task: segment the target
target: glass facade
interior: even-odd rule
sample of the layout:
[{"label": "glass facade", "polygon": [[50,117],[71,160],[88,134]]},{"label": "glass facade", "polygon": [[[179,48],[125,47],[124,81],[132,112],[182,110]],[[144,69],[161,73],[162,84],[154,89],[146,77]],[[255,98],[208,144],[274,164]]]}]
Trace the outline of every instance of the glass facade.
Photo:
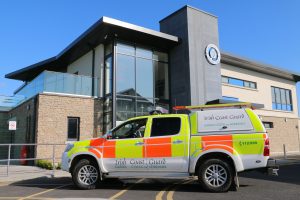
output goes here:
[{"label": "glass facade", "polygon": [[103,74],[104,74],[103,86],[104,90],[103,95],[104,98],[103,103],[103,129],[104,133],[105,133],[113,127],[112,120],[113,113],[112,108],[112,102],[113,98],[112,97],[113,87],[112,82],[113,84],[113,43],[109,43],[105,45],[104,53],[105,51],[104,64],[104,70]]},{"label": "glass facade", "polygon": [[93,92],[92,90],[92,86],[93,78],[95,83],[94,92],[94,96],[99,96],[98,92],[98,88],[99,82],[98,78],[94,78],[87,76],[77,75],[66,73],[55,72],[49,71],[44,71],[38,76],[26,85],[15,94],[21,96],[25,99],[28,99],[39,93],[46,92],[58,93],[69,94],[89,96],[92,96]]},{"label": "glass facade", "polygon": [[293,109],[291,93],[291,90],[275,87],[272,86],[271,88],[272,98],[272,108],[273,110],[277,110],[292,111]]},{"label": "glass facade", "polygon": [[[51,93],[57,93],[74,95],[93,96],[100,96],[98,86],[99,88],[99,79],[86,76],[77,75],[66,73],[55,72],[49,71],[44,71],[39,75],[31,81],[25,84],[22,88],[18,90],[14,96],[8,97],[0,96],[0,111],[9,110],[19,105],[25,101],[38,94],[46,92]],[[95,85],[94,88],[94,92],[92,85],[93,81]]]},{"label": "glass facade", "polygon": [[[115,52],[109,53],[105,53],[106,64],[105,89],[106,98],[110,98],[113,100],[113,88],[115,88],[115,109],[114,113],[116,121],[123,121],[129,118],[148,114],[152,110],[159,106],[169,110],[169,101],[168,58],[168,54],[166,53],[135,45],[122,42],[116,42],[114,46]],[[115,60],[115,66],[113,66],[112,60]],[[109,44],[106,48],[110,49],[111,45]],[[105,50],[105,52],[109,52],[109,50]]]}]

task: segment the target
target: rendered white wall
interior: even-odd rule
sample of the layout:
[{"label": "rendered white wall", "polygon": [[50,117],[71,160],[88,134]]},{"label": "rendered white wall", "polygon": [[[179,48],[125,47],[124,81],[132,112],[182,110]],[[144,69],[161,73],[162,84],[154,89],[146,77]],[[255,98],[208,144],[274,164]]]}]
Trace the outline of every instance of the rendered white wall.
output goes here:
[{"label": "rendered white wall", "polygon": [[[91,76],[92,76],[92,71],[93,55],[92,51],[90,51],[72,63],[67,67],[67,73],[71,73],[73,74],[77,72],[78,72],[78,75]],[[94,77],[98,77],[98,88],[100,96],[102,96],[102,87],[104,59],[104,46],[101,44],[95,48],[95,72]]]},{"label": "rendered white wall", "polygon": [[[298,110],[297,99],[296,84],[295,82],[275,77],[257,72],[236,67],[221,63],[221,73],[222,75],[240,79],[250,81],[257,82],[257,89],[253,89],[234,86],[227,84],[222,83],[222,96],[226,96],[239,98],[240,101],[259,103],[264,104],[265,108],[256,111],[258,115],[271,116],[283,117],[294,118],[298,118]],[[271,86],[287,89],[291,90],[292,96],[293,112],[272,110],[272,103]]]}]

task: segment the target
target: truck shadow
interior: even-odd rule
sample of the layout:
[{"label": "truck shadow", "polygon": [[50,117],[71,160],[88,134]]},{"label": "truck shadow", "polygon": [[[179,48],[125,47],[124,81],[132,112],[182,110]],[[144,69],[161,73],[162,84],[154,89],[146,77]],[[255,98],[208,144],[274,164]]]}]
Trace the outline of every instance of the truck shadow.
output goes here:
[{"label": "truck shadow", "polygon": [[[98,184],[96,190],[89,190],[90,193],[95,193],[100,190],[103,191],[119,191],[125,189],[129,191],[152,191],[157,193],[169,187],[171,189],[176,185],[176,191],[187,192],[197,192],[206,193],[200,186],[196,180],[188,184],[174,184],[184,180],[180,180],[150,179],[145,179],[140,183],[135,184],[139,179],[127,179],[125,178],[121,179],[113,178],[109,178]],[[71,178],[69,177],[52,178],[46,177],[37,178],[28,180],[20,181],[12,183],[11,186],[17,186],[24,187],[46,189],[44,190],[56,188],[55,191],[69,191],[66,193],[71,194],[70,191],[80,194],[80,192],[85,190],[79,190],[73,183]]]},{"label": "truck shadow", "polygon": [[300,164],[294,164],[290,165],[282,166],[279,168],[279,176],[269,176],[266,174],[265,174],[255,171],[244,172],[240,174],[240,177],[244,178],[248,178],[262,180],[270,181],[275,182],[279,182],[293,184],[300,185]]},{"label": "truck shadow", "polygon": [[[153,191],[158,192],[163,190],[169,186],[179,181],[180,180],[152,179],[146,179],[140,183],[134,184],[140,179],[123,179],[111,178],[105,180],[97,186],[97,189],[108,191],[113,190],[111,191],[127,189],[128,190]],[[279,176],[268,176],[265,174],[253,171],[240,174],[240,187],[243,188],[249,187],[253,187],[257,185],[257,181],[268,181],[286,183],[300,185],[300,177],[299,173],[300,169],[300,165],[299,164],[293,165],[281,167],[279,172]],[[53,178],[45,177],[38,178],[27,180],[15,182],[10,185],[16,186],[27,187],[32,187],[44,189],[50,189],[61,186],[65,186],[55,190],[75,191],[75,190],[79,191],[72,182],[72,178],[68,177]],[[176,191],[185,192],[194,192],[205,193],[196,180],[187,184],[183,184],[179,183],[176,188]]]}]

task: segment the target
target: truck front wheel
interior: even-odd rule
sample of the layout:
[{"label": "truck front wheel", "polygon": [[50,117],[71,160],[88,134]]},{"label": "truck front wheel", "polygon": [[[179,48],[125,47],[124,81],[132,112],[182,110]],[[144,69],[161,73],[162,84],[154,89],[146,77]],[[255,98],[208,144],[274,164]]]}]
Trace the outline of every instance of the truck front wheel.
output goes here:
[{"label": "truck front wheel", "polygon": [[75,165],[72,172],[72,178],[74,183],[78,188],[83,189],[94,189],[96,186],[99,180],[100,175],[98,165],[94,161],[87,159],[80,159]]},{"label": "truck front wheel", "polygon": [[205,161],[199,166],[198,175],[198,179],[200,184],[206,191],[213,192],[227,192],[233,182],[234,175],[234,171],[232,165],[227,162],[220,159],[209,159]]}]

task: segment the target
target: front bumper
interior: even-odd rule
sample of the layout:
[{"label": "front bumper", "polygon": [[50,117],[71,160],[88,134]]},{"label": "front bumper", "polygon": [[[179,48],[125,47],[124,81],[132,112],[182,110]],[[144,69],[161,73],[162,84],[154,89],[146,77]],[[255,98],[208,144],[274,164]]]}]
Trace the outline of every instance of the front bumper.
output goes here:
[{"label": "front bumper", "polygon": [[279,166],[276,160],[277,159],[274,159],[270,158],[269,160],[268,158],[267,167],[266,165],[267,174],[270,175],[274,176],[278,176]]},{"label": "front bumper", "polygon": [[70,172],[69,171],[70,165],[70,158],[68,156],[68,152],[64,152],[62,155],[61,169],[64,171]]}]

